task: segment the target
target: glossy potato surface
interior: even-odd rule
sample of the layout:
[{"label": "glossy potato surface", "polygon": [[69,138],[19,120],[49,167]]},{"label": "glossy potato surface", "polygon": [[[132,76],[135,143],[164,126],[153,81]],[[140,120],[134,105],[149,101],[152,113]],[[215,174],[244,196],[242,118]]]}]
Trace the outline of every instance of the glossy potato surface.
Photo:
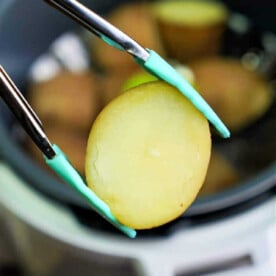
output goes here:
[{"label": "glossy potato surface", "polygon": [[121,223],[136,229],[149,229],[166,223],[180,216],[193,202],[205,178],[210,155],[211,143],[208,121],[196,110],[192,104],[173,87],[160,81],[144,84],[129,90],[118,97],[105,107],[96,120],[90,133],[86,155],[86,176],[89,187],[110,206],[111,210]]}]

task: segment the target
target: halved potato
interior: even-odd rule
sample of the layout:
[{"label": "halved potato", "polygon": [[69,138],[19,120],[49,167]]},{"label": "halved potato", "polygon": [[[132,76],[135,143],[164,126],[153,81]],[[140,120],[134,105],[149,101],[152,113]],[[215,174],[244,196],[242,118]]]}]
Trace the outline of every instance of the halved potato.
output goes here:
[{"label": "halved potato", "polygon": [[86,163],[85,167],[87,182],[90,188],[109,205],[112,211],[121,223],[136,229],[147,229],[164,224],[180,216],[193,202],[205,178],[210,155],[211,144],[209,124],[202,114],[176,89],[162,81],[157,81],[141,85],[127,91],[119,96],[103,109],[96,120],[90,132],[86,156]]},{"label": "halved potato", "polygon": [[152,10],[153,16],[156,20],[160,36],[166,52],[168,56],[182,62],[182,63],[192,59],[204,56],[217,54],[221,45],[222,35],[224,31],[228,17],[228,12],[226,6],[218,1],[198,0],[177,1],[158,1],[153,4]]},{"label": "halved potato", "polygon": [[98,80],[96,76],[93,72],[87,72],[75,73],[64,71],[49,80],[32,84],[28,92],[28,100],[43,122],[51,123],[55,125],[65,126],[72,129],[77,129],[81,131],[88,131],[90,128],[92,123],[100,109],[99,99],[100,95],[99,91]]},{"label": "halved potato", "polygon": [[212,150],[211,156],[207,173],[204,184],[201,189],[198,196],[202,196],[213,195],[221,192],[237,185],[241,177],[238,171],[230,161],[229,161],[220,153],[218,151]]},{"label": "halved potato", "polygon": [[[108,21],[131,37],[143,46],[154,50],[161,54],[163,53],[162,46],[158,34],[154,20],[152,18],[147,4],[138,2],[134,3],[126,3],[119,6],[115,9],[106,17]],[[108,45],[99,39],[97,39],[92,41],[92,58],[106,71],[119,72],[127,67],[130,72],[140,67],[134,62],[131,56]]]},{"label": "halved potato", "polygon": [[116,71],[106,73],[102,75],[100,84],[101,86],[101,94],[100,92],[101,100],[103,106],[107,105],[108,103],[119,95],[121,94],[123,85],[125,83],[126,79],[128,79],[131,74],[131,73],[127,71],[121,70],[120,72]]},{"label": "halved potato", "polygon": [[189,64],[194,74],[197,87],[198,90],[215,111],[221,118],[231,131],[238,131],[245,127],[246,127],[259,118],[267,111],[271,104],[273,99],[270,86],[266,80],[262,78],[262,76],[256,72],[248,69],[243,66],[240,61],[232,58],[218,57],[199,59]]}]

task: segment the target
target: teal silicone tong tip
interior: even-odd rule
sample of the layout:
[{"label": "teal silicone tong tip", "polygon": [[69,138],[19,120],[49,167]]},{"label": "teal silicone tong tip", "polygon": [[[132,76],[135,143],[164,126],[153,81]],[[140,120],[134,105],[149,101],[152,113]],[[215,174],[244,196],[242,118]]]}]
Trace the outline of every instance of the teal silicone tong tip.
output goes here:
[{"label": "teal silicone tong tip", "polygon": [[83,197],[87,200],[89,204],[92,208],[94,210],[121,231],[131,238],[136,238],[136,231],[126,226],[121,224],[114,216],[110,210],[109,206],[98,197],[92,190],[87,187],[82,178],[79,174],[74,168],[69,161],[65,155],[57,145],[53,145],[53,148],[56,154],[52,159],[45,158],[47,165],[53,170],[72,187]]},{"label": "teal silicone tong tip", "polygon": [[175,87],[201,112],[216,129],[222,137],[226,138],[230,138],[230,132],[221,120],[213,110],[202,97],[182,76],[169,64],[160,56],[156,52],[152,50],[148,49],[149,55],[148,59],[145,61],[135,58],[134,57],[135,61],[145,69],[158,78],[163,80]]}]

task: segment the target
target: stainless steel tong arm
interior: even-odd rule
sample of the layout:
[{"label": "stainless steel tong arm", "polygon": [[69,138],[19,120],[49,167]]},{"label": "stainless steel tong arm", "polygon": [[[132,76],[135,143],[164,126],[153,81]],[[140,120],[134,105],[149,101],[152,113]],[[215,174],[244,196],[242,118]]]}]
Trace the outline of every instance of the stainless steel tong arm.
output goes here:
[{"label": "stainless steel tong arm", "polygon": [[37,145],[47,158],[51,159],[55,156],[55,152],[43,129],[42,124],[38,117],[24,97],[3,68],[0,65],[0,95],[26,131],[35,143]]},{"label": "stainless steel tong arm", "polygon": [[78,22],[83,26],[98,36],[103,40],[109,44],[119,49],[124,50],[130,54],[144,61],[148,59],[149,55],[148,51],[134,40],[127,35],[94,12],[83,5],[79,2],[75,0],[44,0],[44,1],[58,9]]}]

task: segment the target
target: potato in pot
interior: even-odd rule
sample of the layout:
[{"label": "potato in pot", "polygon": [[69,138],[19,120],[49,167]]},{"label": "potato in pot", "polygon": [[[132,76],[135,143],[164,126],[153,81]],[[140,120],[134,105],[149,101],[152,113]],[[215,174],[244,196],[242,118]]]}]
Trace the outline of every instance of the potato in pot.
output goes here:
[{"label": "potato in pot", "polygon": [[74,73],[70,72],[64,71],[59,73],[53,78],[49,80],[32,84],[30,87],[28,95],[29,102],[43,122],[52,122],[52,124],[64,126],[82,131],[88,131],[90,128],[92,123],[100,109],[100,93],[98,83],[98,79],[94,72],[89,72]]},{"label": "potato in pot", "polygon": [[248,126],[263,115],[267,111],[271,104],[273,99],[270,86],[266,80],[256,72],[245,68],[239,61],[232,58],[218,57],[210,58],[196,60],[189,65],[194,74],[197,89],[229,128],[234,132],[238,131]]}]

